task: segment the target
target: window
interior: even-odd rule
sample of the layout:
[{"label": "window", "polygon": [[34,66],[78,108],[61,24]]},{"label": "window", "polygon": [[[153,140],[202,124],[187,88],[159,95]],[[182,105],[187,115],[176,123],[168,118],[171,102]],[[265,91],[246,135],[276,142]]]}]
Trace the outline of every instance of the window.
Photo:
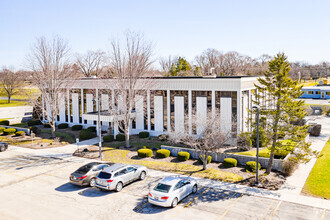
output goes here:
[{"label": "window", "polygon": [[110,179],[111,178],[111,174],[106,172],[103,172],[103,171],[99,173],[98,178],[105,179]]},{"label": "window", "polygon": [[170,185],[162,184],[163,183],[158,183],[158,185],[153,189],[156,191],[167,193],[168,193],[171,187]]},{"label": "window", "polygon": [[330,95],[330,92],[326,92],[326,95]]},{"label": "window", "polygon": [[315,93],[312,91],[307,91],[308,96],[309,95],[313,95]]},{"label": "window", "polygon": [[128,167],[127,170],[129,172],[134,172],[136,169],[132,167]]},{"label": "window", "polygon": [[315,91],[315,94],[318,95],[320,94],[320,91]]},{"label": "window", "polygon": [[181,188],[184,184],[182,180],[176,184],[174,188],[174,190]]}]

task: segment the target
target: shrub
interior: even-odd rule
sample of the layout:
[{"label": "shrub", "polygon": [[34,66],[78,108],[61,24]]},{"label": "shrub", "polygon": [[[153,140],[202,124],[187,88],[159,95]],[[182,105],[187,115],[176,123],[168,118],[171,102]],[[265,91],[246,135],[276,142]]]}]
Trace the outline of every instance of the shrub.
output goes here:
[{"label": "shrub", "polygon": [[153,155],[153,151],[150,149],[139,149],[138,152],[138,157],[142,158],[151,157]]},{"label": "shrub", "polygon": [[[207,164],[211,163],[212,159],[212,156],[208,156],[207,159]],[[202,154],[199,158],[199,162],[202,164],[203,164],[202,159]]]},{"label": "shrub", "polygon": [[44,126],[44,128],[51,128],[51,124],[49,123],[45,123]]},{"label": "shrub", "polygon": [[293,159],[288,158],[290,159],[284,161],[282,167],[282,174],[285,176],[291,176],[294,171],[295,171],[298,166],[297,162],[292,160]]},{"label": "shrub", "polygon": [[96,127],[95,126],[91,126],[86,129],[92,132],[96,132]]},{"label": "shrub", "polygon": [[237,160],[233,158],[225,158],[223,163],[225,167],[229,168],[232,167],[236,167],[237,165]]},{"label": "shrub", "polygon": [[259,157],[270,158],[270,152],[259,152]]},{"label": "shrub", "polygon": [[85,129],[87,130],[81,130],[79,135],[80,139],[81,140],[85,140],[90,139],[96,136],[95,135],[95,134],[89,130]]},{"label": "shrub", "polygon": [[[261,127],[259,127],[259,148],[266,147],[268,145],[268,141],[267,136],[265,133],[264,129]],[[257,130],[256,128],[252,130],[251,136],[252,146],[255,147],[257,147]]]},{"label": "shrub", "polygon": [[139,138],[145,138],[149,137],[149,132],[140,132],[139,134]]},{"label": "shrub", "polygon": [[39,134],[40,133],[40,129],[39,128],[35,126],[31,126],[30,128],[29,126],[30,131],[34,133],[35,134]]},{"label": "shrub", "polygon": [[14,134],[16,134],[16,136],[25,136],[27,134],[23,131],[18,131]]},{"label": "shrub", "polygon": [[178,156],[177,157],[179,161],[185,161],[189,160],[190,156],[190,153],[189,152],[181,151],[179,153],[178,151]]},{"label": "shrub", "polygon": [[144,146],[140,149],[150,149],[150,147],[146,146]]},{"label": "shrub", "polygon": [[9,126],[10,122],[7,120],[1,120],[0,123],[0,125],[4,125]]},{"label": "shrub", "polygon": [[68,128],[68,124],[66,123],[62,123],[58,125],[58,129],[64,129]]},{"label": "shrub", "polygon": [[117,134],[116,137],[116,141],[125,141],[125,135],[123,134]]},{"label": "shrub", "polygon": [[40,125],[43,123],[39,120],[31,120],[27,122],[28,126],[31,126]]},{"label": "shrub", "polygon": [[169,138],[169,136],[165,134],[162,134],[158,136],[158,140],[161,141],[167,141]]},{"label": "shrub", "polygon": [[3,127],[0,127],[0,133],[4,133],[2,132],[7,128]]},{"label": "shrub", "polygon": [[160,149],[156,151],[156,157],[159,158],[166,158],[170,156],[170,151],[166,149]]},{"label": "shrub", "polygon": [[252,147],[252,142],[249,132],[244,132],[240,134],[239,133],[237,140],[237,142],[238,150],[243,151],[249,151]]},{"label": "shrub", "polygon": [[73,130],[71,131],[77,131],[82,130],[83,126],[81,125],[73,125],[71,129]]},{"label": "shrub", "polygon": [[308,133],[312,136],[319,136],[321,131],[322,126],[320,125],[322,124],[311,124],[309,128],[308,129]]},{"label": "shrub", "polygon": [[103,137],[103,141],[106,142],[110,142],[114,141],[114,135],[106,135],[104,136]]},{"label": "shrub", "polygon": [[8,128],[6,129],[2,132],[6,135],[8,135],[15,134],[16,130],[15,128]]},{"label": "shrub", "polygon": [[[246,164],[245,168],[247,168],[245,169],[251,172],[255,172],[257,167],[256,166],[256,162],[254,161],[248,161]],[[259,162],[258,164],[258,168],[260,171],[261,166]]]},{"label": "shrub", "polygon": [[330,117],[330,107],[326,112],[326,116]]}]

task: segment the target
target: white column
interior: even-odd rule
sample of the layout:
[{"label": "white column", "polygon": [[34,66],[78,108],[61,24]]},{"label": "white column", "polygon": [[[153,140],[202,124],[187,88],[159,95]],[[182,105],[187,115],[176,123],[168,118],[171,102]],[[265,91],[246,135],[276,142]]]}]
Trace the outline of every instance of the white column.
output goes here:
[{"label": "white column", "polygon": [[197,107],[196,114],[196,121],[197,131],[197,135],[200,135],[203,131],[205,127],[207,118],[207,97],[196,97],[196,109]]},{"label": "white column", "polygon": [[237,134],[240,134],[241,130],[242,118],[241,108],[242,110],[241,106],[242,102],[241,101],[242,97],[241,94],[241,90],[238,90],[237,93]]},{"label": "white column", "polygon": [[193,134],[192,133],[192,91],[190,90],[188,90],[188,123],[189,135]]},{"label": "white column", "polygon": [[72,122],[76,124],[79,124],[79,102],[78,104],[79,100],[79,94],[77,93],[72,93],[72,110],[73,120]]},{"label": "white column", "polygon": [[150,90],[148,90],[147,93],[147,115],[148,127],[148,131],[152,130],[151,129],[151,123],[150,119],[151,121],[150,108]]},{"label": "white column", "polygon": [[[94,111],[93,104],[93,94],[86,94],[86,110],[88,114],[88,112],[92,112]],[[92,125],[93,123],[93,121],[91,120],[87,120],[87,124]]]},{"label": "white column", "polygon": [[184,97],[182,96],[175,96],[174,99],[174,120],[175,132],[178,133],[183,133],[185,132],[184,119]]},{"label": "white column", "polygon": [[243,132],[247,131],[247,127],[248,127],[247,123],[248,115],[248,96],[249,95],[245,94],[243,96],[243,107],[242,111],[243,113],[242,124],[243,122],[242,127],[242,132]]},{"label": "white column", "polygon": [[167,131],[170,132],[171,130],[171,101],[170,90],[167,90]]},{"label": "white column", "polygon": [[163,96],[154,96],[154,122],[155,131],[163,131]]},{"label": "white column", "polygon": [[98,89],[96,89],[95,99],[96,101],[96,111],[98,111],[98,109],[99,103],[97,103],[98,97],[99,99]]},{"label": "white column", "polygon": [[[84,93],[82,88],[81,91],[81,118],[84,113]],[[82,117],[82,124],[84,124],[84,120]]]},{"label": "white column", "polygon": [[[105,111],[109,110],[109,96],[106,94],[101,94],[101,111]],[[103,126],[109,127],[109,122],[107,122],[103,121],[102,123],[102,127]]]},{"label": "white column", "polygon": [[144,130],[144,105],[143,107],[144,100],[143,96],[136,96],[135,99],[136,118],[136,129],[140,130]]},{"label": "white column", "polygon": [[215,113],[216,109],[215,107],[216,103],[215,92],[216,91],[212,90],[212,119],[216,118],[215,117],[216,111]]},{"label": "white column", "polygon": [[[111,92],[111,110],[114,111],[115,109],[115,100],[114,93],[114,89],[112,89]],[[113,130],[114,134],[114,136],[116,136],[115,133],[117,132],[118,134],[118,125],[113,122],[111,122],[111,126]]]},{"label": "white column", "polygon": [[64,97],[65,97],[63,93],[58,94],[59,98],[58,97],[59,101],[59,112],[60,120],[61,122],[65,122],[66,121],[65,108],[65,101]]},{"label": "white column", "polygon": [[45,117],[45,99],[43,94],[42,97],[42,113],[43,121],[46,120]]},{"label": "white column", "polygon": [[221,131],[226,134],[227,133],[231,131],[232,123],[232,99],[229,97],[221,97],[220,100],[220,117]]},{"label": "white column", "polygon": [[68,117],[68,121],[70,124],[71,120],[71,116],[70,101],[70,93],[68,88],[67,90],[67,103]]}]

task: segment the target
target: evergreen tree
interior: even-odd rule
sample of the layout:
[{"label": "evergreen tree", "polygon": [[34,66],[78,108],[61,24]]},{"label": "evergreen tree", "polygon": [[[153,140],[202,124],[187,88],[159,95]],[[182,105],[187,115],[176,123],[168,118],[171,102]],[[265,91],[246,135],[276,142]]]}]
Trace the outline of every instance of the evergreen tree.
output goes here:
[{"label": "evergreen tree", "polygon": [[181,57],[179,57],[174,65],[173,63],[170,70],[169,76],[177,76],[181,75],[185,76],[188,75],[191,70],[191,67],[189,63],[185,58]]},{"label": "evergreen tree", "polygon": [[298,82],[291,79],[288,74],[290,70],[290,65],[284,53],[279,53],[269,62],[269,66],[263,77],[258,78],[259,83],[255,85],[257,89],[254,102],[260,106],[260,115],[263,126],[271,144],[270,148],[270,159],[267,168],[266,173],[270,174],[275,152],[283,149],[287,146],[282,145],[283,141],[279,141],[279,137],[285,134],[285,138],[296,142],[296,149],[294,159],[297,161],[301,161],[308,162],[311,155],[316,154],[310,150],[310,144],[305,141],[308,125],[300,126],[294,125],[290,122],[302,119],[307,113],[304,106],[304,101],[297,99],[302,95],[301,86],[298,85]]}]

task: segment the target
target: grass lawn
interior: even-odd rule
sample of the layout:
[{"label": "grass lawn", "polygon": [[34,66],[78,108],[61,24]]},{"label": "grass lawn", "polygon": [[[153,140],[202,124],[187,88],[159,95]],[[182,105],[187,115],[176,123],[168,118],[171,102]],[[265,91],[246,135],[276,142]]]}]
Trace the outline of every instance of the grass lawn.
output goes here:
[{"label": "grass lawn", "polygon": [[[60,137],[61,139],[61,141],[72,143],[76,142],[75,141],[75,139],[68,133],[64,132],[60,132],[56,131],[55,133],[56,137]],[[41,130],[41,133],[51,134],[51,130],[48,130],[45,129]]]},{"label": "grass lawn", "polygon": [[[256,150],[252,150],[250,151],[246,151],[237,153],[233,153],[239,155],[252,156],[256,156]],[[260,150],[259,148],[259,154],[262,153],[269,153],[270,151],[266,148]]]},{"label": "grass lawn", "polygon": [[[20,141],[13,139],[9,138],[5,136],[0,136],[0,140],[1,142],[5,142],[11,145],[14,145],[19,146],[25,144],[30,144],[33,142],[30,140],[18,140]],[[52,143],[53,141],[54,140],[42,139],[40,140],[38,140],[38,142],[47,143]]]},{"label": "grass lawn", "polygon": [[130,151],[126,150],[122,150],[111,148],[104,148],[104,160],[115,163],[136,164],[143,165],[148,168],[158,170],[193,176],[223,181],[230,182],[234,182],[239,181],[243,179],[242,177],[236,174],[221,171],[216,169],[210,168],[206,170],[202,171],[200,167],[194,165],[190,165],[178,163],[174,163],[159,161],[146,161],[138,159],[136,160],[130,159],[125,155]]},{"label": "grass lawn", "polygon": [[9,102],[6,100],[0,100],[0,107],[10,107],[23,106],[28,104],[28,102],[22,101],[11,101],[11,103],[7,103]]},{"label": "grass lawn", "polygon": [[9,126],[19,127],[23,128],[28,127],[27,122],[21,122],[23,123],[12,124]]},{"label": "grass lawn", "polygon": [[328,199],[330,199],[330,138],[324,147],[311,172],[310,173],[304,186],[302,192],[307,194]]}]

